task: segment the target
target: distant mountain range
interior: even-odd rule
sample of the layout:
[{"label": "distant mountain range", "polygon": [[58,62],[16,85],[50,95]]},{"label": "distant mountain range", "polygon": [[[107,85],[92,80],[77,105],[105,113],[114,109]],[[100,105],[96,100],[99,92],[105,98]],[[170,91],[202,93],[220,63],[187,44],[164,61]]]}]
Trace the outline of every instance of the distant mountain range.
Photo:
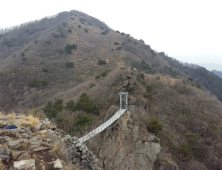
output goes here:
[{"label": "distant mountain range", "polygon": [[214,70],[221,71],[222,71],[222,65],[213,63],[196,63],[199,65],[203,67],[204,67],[210,71]]},{"label": "distant mountain range", "polygon": [[222,72],[220,71],[214,70],[210,71],[212,72],[221,78],[222,78]]}]

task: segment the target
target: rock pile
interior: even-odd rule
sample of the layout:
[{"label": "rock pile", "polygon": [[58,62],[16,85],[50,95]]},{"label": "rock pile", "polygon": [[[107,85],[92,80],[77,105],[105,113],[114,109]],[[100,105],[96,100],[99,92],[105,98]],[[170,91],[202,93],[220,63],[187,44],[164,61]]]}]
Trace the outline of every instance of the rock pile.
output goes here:
[{"label": "rock pile", "polygon": [[[22,170],[26,169],[35,170],[44,170],[49,169],[62,170],[67,168],[65,167],[69,165],[76,164],[71,169],[84,169],[95,170],[100,169],[97,165],[98,160],[93,153],[89,151],[87,147],[83,144],[79,142],[77,137],[72,137],[69,135],[65,135],[64,131],[56,128],[54,124],[47,120],[42,121],[35,126],[27,123],[22,123],[15,129],[0,129],[0,169],[9,169]],[[22,116],[16,116],[16,118],[10,119],[0,117],[0,126],[3,127],[14,123],[19,121],[22,122]],[[59,143],[59,148],[55,143]]]},{"label": "rock pile", "polygon": [[70,135],[66,135],[65,137],[60,140],[65,143],[68,146],[69,150],[69,158],[72,163],[76,165],[80,165],[81,169],[92,170],[100,170],[102,169],[98,167],[97,162],[98,164],[98,160],[96,157],[92,152],[88,150],[87,146],[84,144],[79,142],[77,137],[71,137]]}]

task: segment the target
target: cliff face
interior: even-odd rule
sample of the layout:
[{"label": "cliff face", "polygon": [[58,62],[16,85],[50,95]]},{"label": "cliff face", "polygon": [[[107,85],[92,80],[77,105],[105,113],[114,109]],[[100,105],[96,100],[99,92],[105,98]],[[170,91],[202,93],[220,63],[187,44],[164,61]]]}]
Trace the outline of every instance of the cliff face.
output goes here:
[{"label": "cliff face", "polygon": [[[147,130],[143,131],[138,126],[134,125],[132,117],[132,113],[128,111],[123,114],[117,121],[101,133],[89,140],[86,144],[97,156],[103,165],[104,170],[121,170],[125,169],[132,170],[138,169],[137,170],[144,169],[153,170],[154,163],[157,159],[157,155],[161,149],[159,139],[152,134],[150,134]],[[105,117],[104,122],[110,118],[115,112],[118,107],[112,106],[108,111]]]},{"label": "cliff face", "polygon": [[138,126],[132,126],[132,119],[130,118],[131,112],[127,112],[111,127],[109,127],[105,133],[104,139],[104,143],[98,156],[103,160],[104,169],[110,169],[117,170],[122,169],[135,170],[144,169],[151,170],[153,166],[154,162],[157,158],[157,154],[159,153],[161,148],[157,138],[153,135],[147,133],[145,137],[140,131]]}]

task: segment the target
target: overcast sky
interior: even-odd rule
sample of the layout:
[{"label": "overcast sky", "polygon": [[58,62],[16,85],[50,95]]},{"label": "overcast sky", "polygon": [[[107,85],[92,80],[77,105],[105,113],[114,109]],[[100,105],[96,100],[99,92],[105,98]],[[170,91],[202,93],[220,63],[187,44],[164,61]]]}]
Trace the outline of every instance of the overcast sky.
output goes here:
[{"label": "overcast sky", "polygon": [[60,1],[52,0],[39,0],[35,1],[25,0],[6,0],[1,2],[0,19],[0,28],[8,27],[31,21],[56,14],[63,11],[69,11],[73,9],[80,11],[97,18],[105,23],[113,29],[130,34],[135,38],[142,39],[154,49],[159,52],[163,51],[169,56],[184,62],[195,63],[216,63],[222,65],[222,9],[222,0],[139,0],[114,0],[110,1],[98,0],[64,0]]}]

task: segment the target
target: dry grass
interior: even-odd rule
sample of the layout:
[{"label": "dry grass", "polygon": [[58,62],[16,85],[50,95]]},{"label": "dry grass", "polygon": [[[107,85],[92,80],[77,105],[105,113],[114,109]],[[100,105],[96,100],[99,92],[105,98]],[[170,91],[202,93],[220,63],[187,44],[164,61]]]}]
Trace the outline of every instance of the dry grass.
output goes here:
[{"label": "dry grass", "polygon": [[[16,126],[19,126],[24,123],[27,124],[29,124],[33,126],[36,126],[40,121],[39,117],[32,115],[34,114],[29,114],[29,112],[26,116],[26,114],[17,114],[14,112],[13,112],[9,114],[7,114],[7,115],[2,112],[0,112],[0,117],[4,117],[5,115],[6,119],[11,119]],[[14,119],[12,118],[16,116],[21,116],[21,119]]]},{"label": "dry grass", "polygon": [[39,118],[36,117],[32,115],[21,115],[23,119],[23,123],[27,123],[33,125],[33,126],[37,125],[40,121]]},{"label": "dry grass", "polygon": [[14,113],[7,114],[7,117],[10,119],[12,119],[15,115],[16,117],[16,113],[12,112]]},{"label": "dry grass", "polygon": [[62,149],[62,143],[58,141],[59,142],[54,143],[54,145],[53,149],[48,152],[52,155],[57,155]]}]

